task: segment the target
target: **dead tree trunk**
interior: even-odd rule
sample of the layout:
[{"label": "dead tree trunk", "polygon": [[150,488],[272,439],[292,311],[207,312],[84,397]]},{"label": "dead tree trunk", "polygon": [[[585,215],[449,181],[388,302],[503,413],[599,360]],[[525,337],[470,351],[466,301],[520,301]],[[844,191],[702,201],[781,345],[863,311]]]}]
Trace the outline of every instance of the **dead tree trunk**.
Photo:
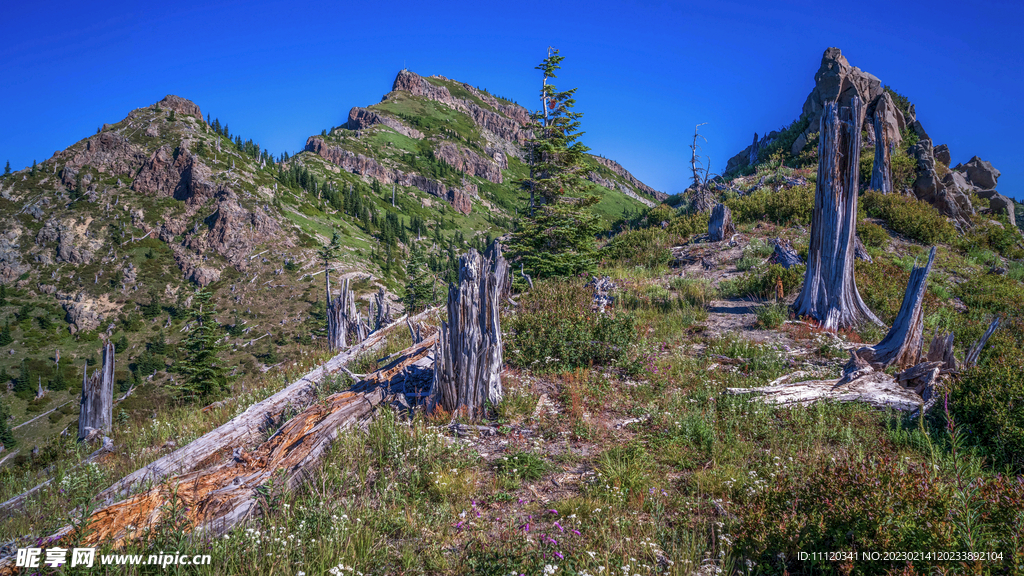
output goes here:
[{"label": "dead tree trunk", "polygon": [[385,293],[383,287],[380,287],[375,297],[376,307],[376,317],[374,330],[378,330],[392,322],[390,314],[390,304],[386,302]]},{"label": "dead tree trunk", "polygon": [[891,172],[889,142],[884,118],[885,108],[881,103],[875,110],[873,121],[873,126],[875,134],[875,152],[870,185],[870,189],[886,193],[892,192],[893,188]]},{"label": "dead tree trunk", "polygon": [[998,327],[1000,323],[1000,318],[996,317],[981,338],[972,345],[965,356],[965,367],[971,367],[976,365],[982,349],[985,345],[987,341]]},{"label": "dead tree trunk", "polygon": [[495,241],[490,252],[491,258],[483,257],[474,248],[460,258],[459,285],[449,287],[448,308],[448,321],[442,323],[435,359],[432,398],[428,406],[439,401],[444,410],[453,414],[461,412],[474,419],[482,417],[487,404],[496,405],[502,397],[500,374],[503,361],[499,309],[502,288],[507,281],[508,265],[501,252],[501,245]]},{"label": "dead tree trunk", "polygon": [[787,269],[793,266],[802,265],[804,262],[788,240],[784,241],[777,238],[771,241],[774,246],[773,254],[770,258],[770,263],[776,263]]},{"label": "dead tree trunk", "polygon": [[713,242],[718,242],[731,237],[735,232],[735,227],[731,218],[731,212],[727,206],[722,203],[718,203],[712,211],[708,227],[709,240]]},{"label": "dead tree trunk", "polygon": [[861,103],[855,96],[849,108],[842,108],[842,121],[835,102],[827,103],[821,121],[818,171],[807,268],[802,289],[794,304],[797,315],[810,317],[818,321],[826,331],[853,327],[866,320],[883,325],[864,303],[856,287],[854,276],[854,244],[859,174],[860,128]]},{"label": "dead tree trunk", "polygon": [[927,265],[923,267],[913,267],[900,310],[892,326],[881,342],[873,346],[860,348],[857,353],[860,358],[870,363],[877,370],[893,365],[902,368],[917,365],[923,345],[923,315],[922,304],[925,293],[927,279],[934,261],[936,250],[934,246],[930,252]]},{"label": "dead tree trunk", "polygon": [[104,343],[102,355],[102,366],[100,371],[94,373],[92,378],[87,378],[87,367],[83,373],[83,390],[81,398],[78,437],[80,441],[88,437],[91,429],[103,432],[111,431],[113,398],[114,368],[114,345],[108,341]]},{"label": "dead tree trunk", "polygon": [[331,352],[336,352],[345,349],[348,345],[360,342],[364,339],[362,332],[358,328],[358,314],[355,310],[354,296],[350,289],[350,280],[346,277],[342,282],[340,294],[332,300],[328,299],[328,347]]}]

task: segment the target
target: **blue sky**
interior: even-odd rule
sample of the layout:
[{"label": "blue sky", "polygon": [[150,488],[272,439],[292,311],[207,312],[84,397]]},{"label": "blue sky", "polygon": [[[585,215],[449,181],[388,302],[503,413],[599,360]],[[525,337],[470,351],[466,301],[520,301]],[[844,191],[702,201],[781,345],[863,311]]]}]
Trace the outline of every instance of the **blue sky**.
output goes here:
[{"label": "blue sky", "polygon": [[910,98],[933,142],[949,144],[955,164],[977,155],[1001,169],[1000,192],[1024,200],[1024,116],[1020,107],[1024,86],[1019,40],[1024,30],[1024,2],[865,2],[849,4],[841,16],[830,2],[787,3],[751,1],[697,3],[599,2],[479,2],[245,3],[215,1],[202,6],[174,3],[17,2],[5,5],[0,43],[0,108],[6,112],[0,139],[0,159],[18,170],[96,132],[96,127],[173,93],[192,100],[235,132],[277,153],[300,151],[307,136],[344,122],[351,107],[378,103],[403,65],[422,75],[439,74],[481,87],[535,109],[540,82],[537,66],[549,45],[560,49],[565,58],[557,87],[577,89],[577,110],[583,112],[584,143],[600,154],[616,160],[653,187],[673,194],[687,187],[688,139],[700,122],[714,171],[758,134],[781,127],[798,117],[825,48],[839,46],[853,65],[869,71]]}]

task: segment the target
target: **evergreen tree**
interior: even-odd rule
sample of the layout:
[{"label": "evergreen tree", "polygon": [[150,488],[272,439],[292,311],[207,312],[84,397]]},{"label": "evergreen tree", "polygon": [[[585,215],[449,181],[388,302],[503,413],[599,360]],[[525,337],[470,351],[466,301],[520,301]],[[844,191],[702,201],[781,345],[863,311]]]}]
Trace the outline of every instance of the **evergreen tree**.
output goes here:
[{"label": "evergreen tree", "polygon": [[555,50],[549,50],[549,56],[536,68],[543,72],[543,82],[540,94],[543,110],[533,114],[535,138],[530,141],[527,153],[531,166],[531,176],[522,183],[531,192],[531,212],[526,222],[513,236],[508,251],[535,277],[574,275],[592,270],[596,265],[595,235],[600,229],[599,219],[590,209],[599,199],[590,193],[591,185],[586,179],[585,155],[589,148],[578,142],[581,113],[571,111],[575,104],[574,96],[576,89],[559,92],[548,80],[553,79],[563,57]]},{"label": "evergreen tree", "polygon": [[34,392],[35,388],[32,384],[32,376],[27,364],[27,360],[23,359],[21,363],[19,375],[15,380],[14,389],[15,393]]},{"label": "evergreen tree", "polygon": [[10,450],[16,446],[16,441],[14,437],[8,421],[10,417],[10,411],[6,404],[0,399],[0,443],[6,450]]},{"label": "evergreen tree", "polygon": [[162,356],[166,354],[166,337],[162,327],[152,342],[148,345],[148,349],[156,356]]},{"label": "evergreen tree", "polygon": [[219,358],[219,354],[225,350],[226,346],[217,342],[220,337],[220,327],[214,317],[216,310],[211,301],[212,293],[202,289],[195,295],[190,312],[192,326],[183,340],[180,348],[185,356],[178,362],[177,369],[182,376],[182,382],[171,387],[178,399],[187,401],[206,400],[220,395],[228,390],[228,369]]},{"label": "evergreen tree", "polygon": [[8,305],[7,298],[7,290],[5,284],[0,284],[0,307]]},{"label": "evergreen tree", "polygon": [[115,352],[119,354],[127,350],[129,344],[125,334],[123,332],[120,337],[114,342]]},{"label": "evergreen tree", "polygon": [[162,313],[162,308],[160,304],[158,291],[154,288],[151,288],[149,292],[150,302],[142,306],[142,313],[144,318],[149,319],[155,318]]},{"label": "evergreen tree", "polygon": [[6,164],[5,169],[4,176],[9,176],[11,173],[11,169],[9,159]]},{"label": "evergreen tree", "polygon": [[276,352],[276,346],[272,342],[268,340],[267,343],[267,348],[266,352],[262,355],[264,363],[269,366],[273,366],[279,362],[278,356]]},{"label": "evergreen tree", "polygon": [[56,367],[54,376],[49,385],[50,390],[61,391],[68,388],[68,382],[64,375],[64,363],[58,363]]},{"label": "evergreen tree", "polygon": [[37,168],[37,164],[35,159],[34,158],[30,174],[34,176],[36,174]]},{"label": "evergreen tree", "polygon": [[432,278],[427,267],[422,247],[417,243],[412,246],[406,268],[408,280],[404,302],[408,312],[412,313],[423,309],[430,303],[432,288]]},{"label": "evergreen tree", "polygon": [[11,343],[13,339],[10,328],[9,321],[5,320],[3,327],[0,331],[0,346],[5,346]]}]

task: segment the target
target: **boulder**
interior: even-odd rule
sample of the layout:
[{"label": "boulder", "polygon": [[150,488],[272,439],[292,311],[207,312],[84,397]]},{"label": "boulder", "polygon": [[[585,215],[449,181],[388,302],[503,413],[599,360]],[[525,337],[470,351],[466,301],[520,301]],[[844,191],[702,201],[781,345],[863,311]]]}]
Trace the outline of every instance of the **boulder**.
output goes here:
[{"label": "boulder", "polygon": [[933,157],[938,161],[947,166],[950,166],[951,161],[951,157],[949,149],[946,144],[941,144],[933,148]]},{"label": "boulder", "polygon": [[953,171],[946,174],[942,179],[943,184],[948,188],[954,186],[962,192],[966,193],[975,191],[978,189],[974,185],[970,184],[962,173]]},{"label": "boulder", "polygon": [[200,286],[204,287],[220,279],[221,271],[215,268],[207,267],[196,267],[189,276],[189,279],[195,282]]},{"label": "boulder", "polygon": [[957,170],[965,173],[968,180],[976,186],[982,189],[996,189],[998,177],[1002,174],[987,161],[981,160],[978,156],[973,156],[969,162],[964,165],[958,165]]},{"label": "boulder", "polygon": [[168,95],[157,104],[163,109],[172,110],[179,114],[192,116],[203,122],[203,118],[199,106],[189,100],[173,95]]},{"label": "boulder", "polygon": [[989,198],[989,205],[990,209],[993,214],[1007,214],[1009,220],[1011,224],[1016,224],[1014,203],[1011,199],[1001,194],[992,192],[994,193]]}]

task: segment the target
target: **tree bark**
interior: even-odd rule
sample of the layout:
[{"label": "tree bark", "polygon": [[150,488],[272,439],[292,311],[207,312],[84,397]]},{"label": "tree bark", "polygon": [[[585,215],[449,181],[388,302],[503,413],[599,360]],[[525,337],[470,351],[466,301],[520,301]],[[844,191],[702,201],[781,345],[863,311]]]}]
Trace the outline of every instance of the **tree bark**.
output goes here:
[{"label": "tree bark", "polygon": [[449,286],[448,309],[448,322],[443,322],[435,355],[433,390],[429,406],[439,401],[445,411],[452,414],[463,413],[474,419],[481,418],[488,403],[496,405],[503,395],[500,376],[503,361],[499,309],[502,289],[507,281],[508,265],[501,253],[501,246],[496,240],[490,251],[490,258],[480,255],[474,248],[460,258],[459,286]]},{"label": "tree bark", "polygon": [[989,327],[983,335],[968,351],[965,357],[965,367],[971,367],[976,365],[982,349],[985,345],[987,341],[998,327],[1000,323],[1000,318],[996,317],[992,322]]},{"label": "tree bark", "polygon": [[379,287],[375,300],[377,309],[374,330],[378,330],[392,322],[390,314],[390,304],[386,302],[385,293],[383,287]]},{"label": "tree bark", "polygon": [[930,251],[927,265],[923,267],[913,267],[900,310],[892,326],[882,341],[873,346],[860,348],[857,353],[859,357],[871,364],[876,370],[893,365],[902,368],[917,365],[923,345],[923,315],[922,304],[925,293],[927,279],[935,258],[936,249],[934,246]]},{"label": "tree bark", "polygon": [[798,316],[807,316],[817,320],[826,331],[853,327],[867,321],[883,325],[864,303],[857,290],[854,277],[854,245],[859,174],[860,128],[861,102],[854,96],[850,107],[837,112],[837,105],[833,102],[826,104],[821,121],[818,171],[807,268],[802,289],[794,304],[794,308]]},{"label": "tree bark", "polygon": [[774,251],[770,261],[778,264],[787,269],[793,266],[805,264],[795,249],[794,249],[789,241],[784,241],[777,238],[772,240],[774,247]]},{"label": "tree bark", "polygon": [[735,232],[735,227],[731,218],[731,212],[725,204],[718,203],[712,211],[709,223],[708,233],[710,241],[717,242],[724,240],[732,236]]},{"label": "tree bark", "polygon": [[891,170],[889,141],[887,135],[884,117],[885,108],[879,104],[875,111],[873,119],[873,126],[875,134],[875,152],[870,185],[870,189],[879,191],[883,193],[890,193],[893,189]]},{"label": "tree bark", "polygon": [[83,389],[81,398],[78,437],[80,442],[89,436],[89,428],[104,432],[110,432],[112,421],[113,391],[114,375],[114,345],[107,340],[103,345],[101,370],[94,373],[91,379],[87,377],[87,367],[83,372]]},{"label": "tree bark", "polygon": [[350,280],[346,277],[342,282],[341,292],[336,298],[328,300],[328,347],[331,352],[335,352],[345,349],[350,343],[354,344],[362,341],[364,336],[359,328],[358,315],[355,311],[354,296],[350,289]]}]

